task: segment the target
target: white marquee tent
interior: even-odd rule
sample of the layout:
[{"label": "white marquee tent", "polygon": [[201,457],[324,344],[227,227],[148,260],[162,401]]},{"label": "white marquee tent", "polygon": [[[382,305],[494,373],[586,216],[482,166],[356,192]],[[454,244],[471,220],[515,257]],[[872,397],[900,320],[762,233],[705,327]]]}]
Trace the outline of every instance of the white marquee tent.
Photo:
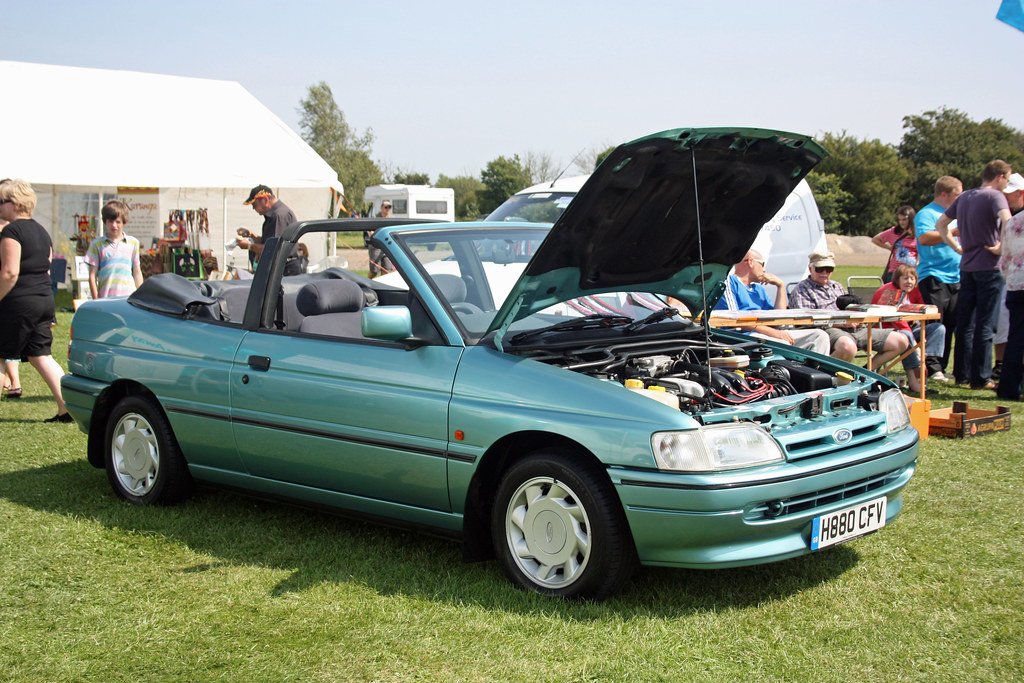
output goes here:
[{"label": "white marquee tent", "polygon": [[[34,216],[51,230],[56,250],[69,249],[68,238],[76,234],[76,223],[81,214],[98,215],[101,202],[120,194],[134,208],[127,232],[139,237],[145,248],[156,237],[171,210],[208,209],[211,234],[206,245],[224,263],[224,243],[233,238],[236,227],[247,227],[258,232],[262,219],[243,203],[251,186],[269,184],[300,219],[326,218],[332,199],[331,190],[343,190],[334,170],[289,127],[236,82],[119,71],[0,61],[0,80],[9,91],[24,95],[18,102],[3,107],[4,148],[0,157],[0,177],[23,178],[33,184],[40,201]],[[324,254],[325,245],[309,244],[313,261]]]}]

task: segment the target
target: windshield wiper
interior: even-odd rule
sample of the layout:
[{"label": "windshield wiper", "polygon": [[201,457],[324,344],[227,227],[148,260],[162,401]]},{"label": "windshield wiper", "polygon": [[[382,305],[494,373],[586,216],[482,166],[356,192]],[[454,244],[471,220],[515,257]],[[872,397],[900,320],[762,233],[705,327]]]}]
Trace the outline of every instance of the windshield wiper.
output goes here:
[{"label": "windshield wiper", "polygon": [[511,338],[511,344],[518,344],[532,337],[552,331],[562,331],[618,327],[628,325],[633,322],[632,318],[622,315],[594,314],[564,321],[545,327],[518,333]]},{"label": "windshield wiper", "polygon": [[659,310],[640,320],[633,322],[625,327],[626,332],[631,332],[639,329],[645,326],[656,322],[673,317],[679,314],[679,309],[672,307],[667,307]]}]

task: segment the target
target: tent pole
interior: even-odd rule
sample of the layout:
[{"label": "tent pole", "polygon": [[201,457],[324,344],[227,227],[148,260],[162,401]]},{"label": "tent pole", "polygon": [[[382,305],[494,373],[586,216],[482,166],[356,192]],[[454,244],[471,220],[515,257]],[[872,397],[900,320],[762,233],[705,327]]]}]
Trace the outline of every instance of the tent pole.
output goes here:
[{"label": "tent pole", "polygon": [[[52,197],[50,226],[51,234],[51,244],[57,244],[57,237],[59,233],[59,227],[57,223],[58,210],[57,205],[57,186],[52,183],[51,188]],[[66,255],[65,256],[70,259],[70,263],[74,264],[73,258]]]},{"label": "tent pole", "polygon": [[222,188],[222,214],[223,218],[222,225],[222,237],[220,240],[222,256],[219,264],[221,273],[226,273],[228,268],[226,240],[228,223],[227,210],[227,188]]}]

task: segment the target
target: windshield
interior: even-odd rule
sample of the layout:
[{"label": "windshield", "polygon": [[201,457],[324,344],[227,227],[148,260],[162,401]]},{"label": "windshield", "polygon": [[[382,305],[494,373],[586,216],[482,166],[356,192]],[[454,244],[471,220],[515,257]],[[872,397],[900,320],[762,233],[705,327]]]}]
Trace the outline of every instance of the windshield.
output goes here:
[{"label": "windshield", "polygon": [[572,200],[576,193],[551,191],[526,194],[516,194],[509,198],[484,220],[488,221],[513,221],[543,223],[554,223]]},{"label": "windshield", "polygon": [[[420,232],[403,234],[399,239],[403,247],[417,263],[420,270],[431,279],[435,289],[443,300],[447,302],[465,328],[472,334],[482,334],[508,295],[548,232],[546,228],[524,230],[455,230]],[[401,280],[391,281],[398,273],[378,278],[388,284],[403,284]]]},{"label": "windshield", "polygon": [[[525,229],[502,229],[470,230],[465,229],[406,233],[400,235],[399,240],[406,251],[414,258],[422,272],[430,279],[435,290],[448,305],[470,338],[477,339],[483,335],[547,233],[547,228]],[[542,328],[566,319],[590,316],[624,316],[632,320],[641,320],[673,303],[660,296],[639,292],[618,292],[586,296],[549,307],[516,323],[511,330],[520,331]],[[383,283],[407,287],[398,272],[377,279]]]}]

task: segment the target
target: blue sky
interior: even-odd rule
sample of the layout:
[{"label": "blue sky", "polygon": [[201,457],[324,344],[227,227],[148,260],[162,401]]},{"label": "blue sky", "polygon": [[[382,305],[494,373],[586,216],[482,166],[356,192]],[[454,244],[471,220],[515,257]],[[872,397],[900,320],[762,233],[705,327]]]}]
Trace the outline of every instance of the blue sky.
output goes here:
[{"label": "blue sky", "polygon": [[[1024,130],[1024,88],[1020,87],[1024,34],[994,19],[1000,0],[827,0],[691,2],[686,0],[558,2],[290,2],[60,2],[6,3],[0,59],[138,71],[237,81],[296,130],[298,104],[311,84],[327,81],[350,124],[359,132],[372,127],[375,138],[371,157],[390,168],[446,175],[474,174],[499,155],[547,154],[564,166],[581,150],[601,148],[660,130],[695,125],[738,125],[775,128],[816,135],[828,131],[898,143],[904,117],[944,106],[959,109],[977,120],[993,117]],[[116,107],[118,94],[98,92],[95,103],[68,102],[68,107]]]}]

